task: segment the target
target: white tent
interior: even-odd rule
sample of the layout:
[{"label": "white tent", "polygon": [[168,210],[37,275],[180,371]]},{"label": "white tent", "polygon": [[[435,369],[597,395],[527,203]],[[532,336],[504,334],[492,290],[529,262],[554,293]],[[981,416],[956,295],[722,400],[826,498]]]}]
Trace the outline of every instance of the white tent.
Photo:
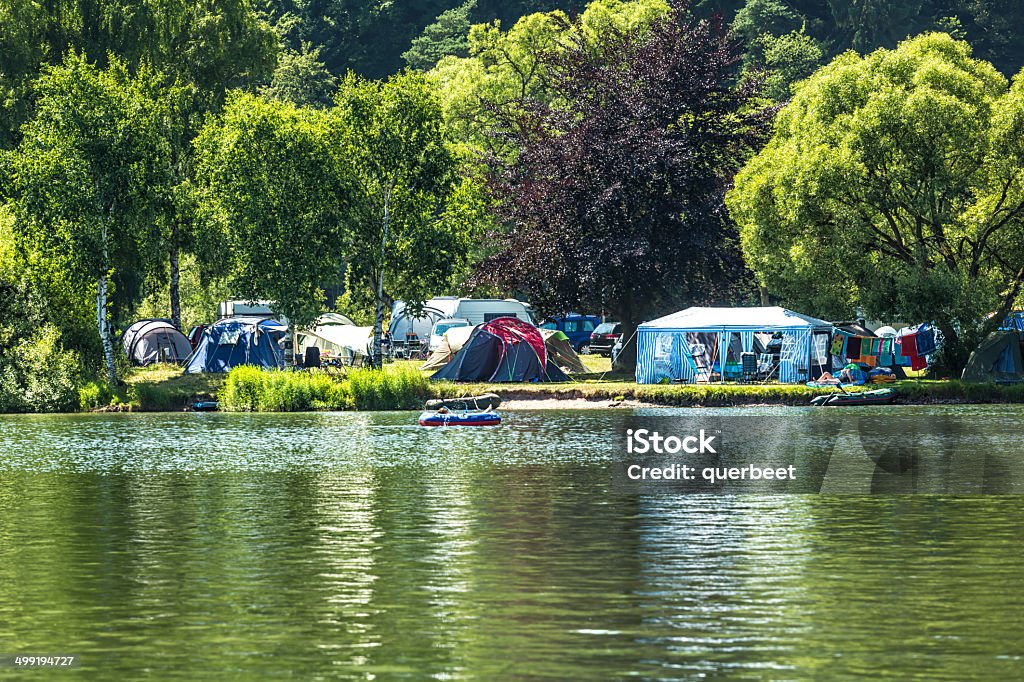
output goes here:
[{"label": "white tent", "polygon": [[828,342],[834,327],[828,322],[778,307],[749,307],[727,308],[692,307],[640,325],[637,331],[638,357],[636,375],[638,383],[657,383],[664,380],[693,382],[701,380],[707,381],[716,373],[721,377],[727,361],[719,349],[728,349],[734,334],[738,334],[743,352],[753,351],[756,333],[777,333],[782,335],[782,350],[779,357],[778,378],[781,383],[792,383],[809,380],[815,366],[828,369]]},{"label": "white tent", "polygon": [[444,334],[440,343],[420,369],[425,370],[437,369],[447,364],[466,343],[475,328],[473,325],[449,328]]},{"label": "white tent", "polygon": [[349,360],[358,355],[369,355],[373,331],[372,327],[355,326],[348,317],[335,313],[327,313],[318,318],[316,325],[309,329],[304,329],[298,333],[298,350],[303,356],[309,347],[318,347],[322,354],[329,354]]}]

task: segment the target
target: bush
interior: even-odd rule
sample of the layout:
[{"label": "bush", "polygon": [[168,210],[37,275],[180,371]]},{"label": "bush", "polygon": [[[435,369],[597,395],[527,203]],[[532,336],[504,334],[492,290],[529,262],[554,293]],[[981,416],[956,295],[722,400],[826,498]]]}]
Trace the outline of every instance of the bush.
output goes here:
[{"label": "bush", "polygon": [[353,370],[344,379],[317,372],[296,372],[270,371],[247,366],[233,368],[229,374],[219,397],[221,408],[229,411],[280,412],[318,410],[350,410],[413,409],[420,406],[430,392],[428,381],[421,373],[411,368],[395,368],[394,371],[365,369]]},{"label": "bush", "polygon": [[385,370],[361,369],[350,372],[347,379],[348,389],[355,409],[364,410],[390,410],[413,409],[421,406],[426,398],[432,393],[428,379],[414,367],[396,367],[391,371]]},{"label": "bush", "polygon": [[81,379],[79,356],[73,351],[64,349],[60,342],[60,331],[47,323],[28,336],[17,341],[12,348],[0,355],[0,412],[54,412],[74,410],[78,404],[77,387]]},{"label": "bush", "polygon": [[122,402],[120,393],[117,389],[105,381],[101,380],[95,380],[84,383],[78,390],[78,400],[80,409],[87,411],[111,405],[117,405]]}]

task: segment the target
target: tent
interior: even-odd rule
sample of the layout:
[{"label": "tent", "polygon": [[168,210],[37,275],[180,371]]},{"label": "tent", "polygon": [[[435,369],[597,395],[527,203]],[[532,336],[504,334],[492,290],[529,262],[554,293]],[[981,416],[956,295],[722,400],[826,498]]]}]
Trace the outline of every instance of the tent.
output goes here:
[{"label": "tent", "polygon": [[690,382],[709,381],[727,376],[738,365],[739,357],[728,350],[735,347],[734,335],[739,338],[741,352],[755,352],[755,335],[768,332],[779,337],[780,349],[777,358],[773,357],[771,371],[781,383],[801,383],[815,378],[828,368],[828,349],[833,327],[828,322],[778,307],[749,307],[727,308],[692,307],[638,326],[637,333],[638,354],[636,376],[638,383],[657,383],[665,380]]},{"label": "tent", "polygon": [[324,313],[311,328],[302,330],[297,334],[298,344],[297,348],[300,356],[304,356],[307,349],[315,346],[323,353],[327,353],[341,358],[349,362],[356,356],[369,356],[372,342],[372,327],[363,327],[355,325],[347,316],[335,313]]},{"label": "tent", "polygon": [[562,331],[550,329],[540,329],[545,345],[548,356],[552,363],[568,373],[584,373],[588,371],[573,348],[568,336]]},{"label": "tent", "polygon": [[145,366],[158,362],[182,363],[193,350],[186,336],[167,319],[146,319],[133,323],[122,336],[122,343],[126,356],[131,364],[137,366]]},{"label": "tent", "polygon": [[963,381],[980,382],[1017,382],[1024,381],[1024,357],[1021,352],[1022,332],[1002,330],[991,333],[970,356],[962,376]]},{"label": "tent", "polygon": [[267,368],[283,368],[283,353],[281,343],[287,335],[287,327],[279,322],[264,318],[243,317],[222,319],[205,329],[195,349],[185,362],[185,373],[225,372],[238,365],[252,365]]},{"label": "tent", "polygon": [[443,336],[441,342],[428,358],[426,362],[421,366],[420,370],[432,370],[445,366],[465,344],[469,339],[475,327],[469,326],[449,328]]},{"label": "tent", "polygon": [[[538,330],[543,338],[548,360],[554,365],[569,373],[584,373],[588,371],[573,349],[567,336],[561,331],[542,328]],[[471,336],[474,327],[466,326],[448,329],[438,347],[421,367],[420,370],[433,370],[445,366],[465,344]]]},{"label": "tent", "polygon": [[528,322],[510,317],[502,317],[485,323],[474,328],[466,342],[450,361],[430,378],[434,380],[506,382],[551,381],[567,381],[568,377],[549,360],[543,338],[538,329]]}]

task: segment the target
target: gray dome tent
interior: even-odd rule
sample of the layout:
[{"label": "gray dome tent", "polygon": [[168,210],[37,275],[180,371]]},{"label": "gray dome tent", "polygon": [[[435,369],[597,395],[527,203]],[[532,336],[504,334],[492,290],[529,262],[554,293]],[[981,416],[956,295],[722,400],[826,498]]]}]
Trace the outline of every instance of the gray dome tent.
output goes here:
[{"label": "gray dome tent", "polygon": [[137,366],[145,366],[158,362],[182,363],[192,351],[189,341],[170,321],[162,319],[148,319],[136,322],[127,329],[122,338],[123,347],[130,364]]}]

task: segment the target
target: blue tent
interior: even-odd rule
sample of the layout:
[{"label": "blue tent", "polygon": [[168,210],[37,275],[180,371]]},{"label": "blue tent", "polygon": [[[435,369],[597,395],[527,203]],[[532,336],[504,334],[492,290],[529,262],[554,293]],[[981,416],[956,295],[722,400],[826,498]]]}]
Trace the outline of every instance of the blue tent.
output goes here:
[{"label": "blue tent", "polygon": [[738,336],[743,353],[754,351],[756,333],[768,333],[781,335],[781,350],[771,370],[782,383],[802,383],[828,369],[828,347],[833,327],[829,322],[790,311],[780,307],[754,307],[722,308],[692,307],[638,326],[637,333],[637,361],[636,378],[638,383],[657,383],[664,380],[689,382],[710,381],[714,375],[723,376],[734,334]]},{"label": "blue tent", "polygon": [[276,320],[250,317],[221,319],[205,329],[195,349],[185,362],[185,373],[226,372],[237,365],[251,365],[267,368],[283,368],[283,351],[279,343],[287,334],[287,327]]}]

